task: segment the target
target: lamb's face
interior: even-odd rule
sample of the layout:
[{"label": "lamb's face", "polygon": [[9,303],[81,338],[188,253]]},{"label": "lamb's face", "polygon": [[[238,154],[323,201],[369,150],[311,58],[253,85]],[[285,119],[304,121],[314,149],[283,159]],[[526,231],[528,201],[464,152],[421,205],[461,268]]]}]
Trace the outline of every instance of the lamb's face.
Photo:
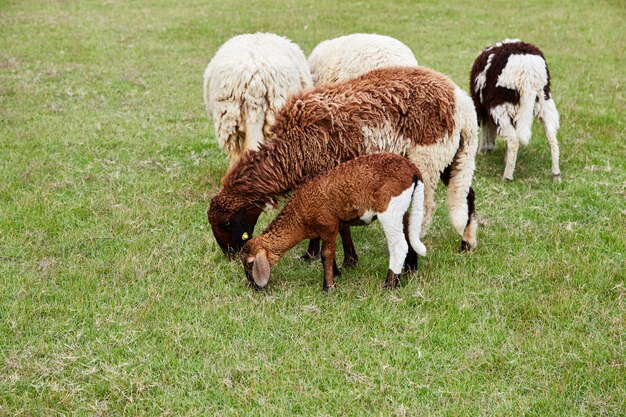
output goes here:
[{"label": "lamb's face", "polygon": [[269,261],[265,250],[255,243],[255,238],[244,246],[241,253],[241,258],[246,276],[251,285],[258,289],[265,287],[269,281],[271,269]]},{"label": "lamb's face", "polygon": [[227,197],[220,193],[212,199],[207,215],[212,231],[217,242],[223,252],[232,259],[241,249],[248,239],[252,237],[255,225],[262,209],[255,206],[249,208],[235,207],[230,207]]}]

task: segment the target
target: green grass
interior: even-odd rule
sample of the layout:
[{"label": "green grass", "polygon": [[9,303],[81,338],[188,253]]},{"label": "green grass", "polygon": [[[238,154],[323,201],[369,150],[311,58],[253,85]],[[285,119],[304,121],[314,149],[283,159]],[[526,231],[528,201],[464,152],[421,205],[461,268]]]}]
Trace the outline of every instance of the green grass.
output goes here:
[{"label": "green grass", "polygon": [[[625,302],[626,215],[625,74],[626,9],[621,1],[538,1],[476,5],[474,1],[442,2],[271,2],[77,1],[0,1],[0,356],[0,415],[523,415],[626,415]],[[241,265],[226,260],[218,250],[206,222],[206,208],[228,164],[216,145],[202,99],[202,74],[208,60],[225,40],[236,34],[260,30],[280,33],[298,43],[307,54],[322,40],[353,32],[380,32],[399,38],[412,48],[420,63],[447,74],[465,89],[472,60],[484,46],[507,37],[518,37],[541,46],[551,67],[553,91],[561,117],[562,185],[551,184],[548,141],[536,124],[530,146],[520,150],[514,183],[502,183],[504,144],[500,141],[494,154],[478,157],[475,185],[480,223],[478,250],[470,255],[458,253],[459,240],[446,218],[445,204],[441,204],[425,242],[430,251],[415,276],[405,278],[397,291],[381,291],[387,268],[387,254],[380,225],[353,230],[361,259],[357,268],[344,272],[333,295],[321,293],[322,266],[298,261],[303,245],[294,250],[275,268],[269,290],[255,293],[246,286]],[[264,226],[275,212],[262,216]]]}]

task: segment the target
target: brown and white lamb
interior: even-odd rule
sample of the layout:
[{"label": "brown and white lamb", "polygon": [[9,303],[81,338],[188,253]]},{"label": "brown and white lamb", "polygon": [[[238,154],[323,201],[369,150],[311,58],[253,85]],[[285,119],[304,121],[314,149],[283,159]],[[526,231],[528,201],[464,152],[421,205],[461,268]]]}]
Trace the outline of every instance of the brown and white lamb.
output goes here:
[{"label": "brown and white lamb", "polygon": [[389,251],[389,266],[385,287],[395,288],[398,284],[400,275],[408,250],[403,229],[403,218],[411,206],[408,222],[408,235],[411,246],[420,255],[426,255],[426,249],[420,239],[420,231],[424,208],[424,186],[418,168],[405,158],[395,154],[383,153],[362,156],[341,164],[330,171],[311,180],[296,189],[292,197],[278,216],[261,235],[247,242],[243,247],[241,257],[248,280],[258,287],[265,287],[269,280],[271,267],[278,263],[284,254],[304,239],[322,239],[321,257],[324,271],[323,291],[327,291],[334,288],[336,238],[342,223],[353,225],[370,224],[376,217],[380,221],[385,234]]},{"label": "brown and white lamb", "polygon": [[[232,166],[222,180],[223,189],[212,199],[208,212],[208,219],[217,242],[225,253],[238,252],[252,232],[259,216],[266,204],[291,191],[307,177],[325,172],[346,161],[365,154],[388,152],[404,156],[420,167],[425,188],[425,212],[421,231],[423,235],[430,224],[435,207],[435,190],[440,177],[448,186],[447,201],[449,216],[454,227],[462,238],[462,250],[475,248],[477,225],[474,213],[474,194],[471,188],[478,142],[476,113],[470,97],[445,76],[425,67],[377,69],[343,83],[321,86],[293,95],[277,116],[273,130],[275,139],[248,153]],[[353,246],[346,248],[346,239],[351,246],[349,227],[342,237],[347,262],[356,260]],[[417,258],[413,252],[408,259],[416,268]]]},{"label": "brown and white lamb", "polygon": [[533,117],[539,118],[543,125],[551,151],[552,165],[551,169],[554,180],[558,182],[561,178],[559,164],[559,147],[556,134],[559,128],[559,115],[550,91],[550,74],[543,53],[534,45],[516,40],[507,40],[484,49],[476,59],[471,69],[470,80],[471,95],[475,105],[481,132],[481,153],[494,150],[496,134],[502,137],[507,141],[506,163],[503,179],[512,181],[520,142],[527,146],[530,140]]}]

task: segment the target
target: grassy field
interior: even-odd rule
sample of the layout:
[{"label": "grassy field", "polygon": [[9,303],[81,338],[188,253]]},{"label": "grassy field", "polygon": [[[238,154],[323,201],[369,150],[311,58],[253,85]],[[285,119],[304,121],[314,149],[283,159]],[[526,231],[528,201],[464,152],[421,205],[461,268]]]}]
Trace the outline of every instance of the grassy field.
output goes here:
[{"label": "grassy field", "polygon": [[[471,1],[442,2],[218,1],[0,1],[0,415],[395,415],[498,416],[626,415],[626,188],[625,81],[626,9],[622,1],[560,1],[496,2],[490,7]],[[210,57],[231,35],[267,30],[290,37],[307,54],[322,40],[353,32],[376,32],[394,36],[413,48],[419,63],[445,73],[466,90],[471,62],[484,46],[508,37],[518,37],[541,46],[551,67],[553,91],[561,117],[562,184],[552,184],[548,143],[537,123],[530,146],[520,150],[514,182],[502,183],[504,142],[491,155],[478,157],[475,184],[480,221],[479,248],[472,254],[459,254],[459,241],[449,223],[442,203],[425,242],[430,251],[415,276],[404,277],[398,291],[381,291],[387,268],[387,254],[380,225],[353,230],[360,257],[359,267],[343,273],[333,294],[321,293],[322,266],[300,262],[301,245],[277,266],[268,291],[254,292],[246,286],[241,264],[227,261],[216,246],[206,220],[206,208],[228,164],[216,144],[202,99],[202,73]],[[276,212],[262,216],[262,227]]]}]

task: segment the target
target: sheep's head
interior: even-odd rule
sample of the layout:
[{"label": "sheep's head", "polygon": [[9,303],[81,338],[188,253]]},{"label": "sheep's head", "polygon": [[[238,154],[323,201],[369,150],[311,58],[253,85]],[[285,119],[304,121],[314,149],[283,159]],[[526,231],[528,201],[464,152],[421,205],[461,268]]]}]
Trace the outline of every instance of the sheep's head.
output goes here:
[{"label": "sheep's head", "polygon": [[210,225],[215,238],[222,251],[232,259],[238,253],[249,238],[251,238],[258,218],[262,211],[262,205],[253,203],[246,205],[227,194],[221,192],[212,199],[207,215]]},{"label": "sheep's head", "polygon": [[241,258],[246,276],[249,282],[258,289],[265,287],[269,281],[271,269],[270,261],[268,258],[268,252],[259,243],[258,239],[254,239],[243,246],[241,254]]}]

